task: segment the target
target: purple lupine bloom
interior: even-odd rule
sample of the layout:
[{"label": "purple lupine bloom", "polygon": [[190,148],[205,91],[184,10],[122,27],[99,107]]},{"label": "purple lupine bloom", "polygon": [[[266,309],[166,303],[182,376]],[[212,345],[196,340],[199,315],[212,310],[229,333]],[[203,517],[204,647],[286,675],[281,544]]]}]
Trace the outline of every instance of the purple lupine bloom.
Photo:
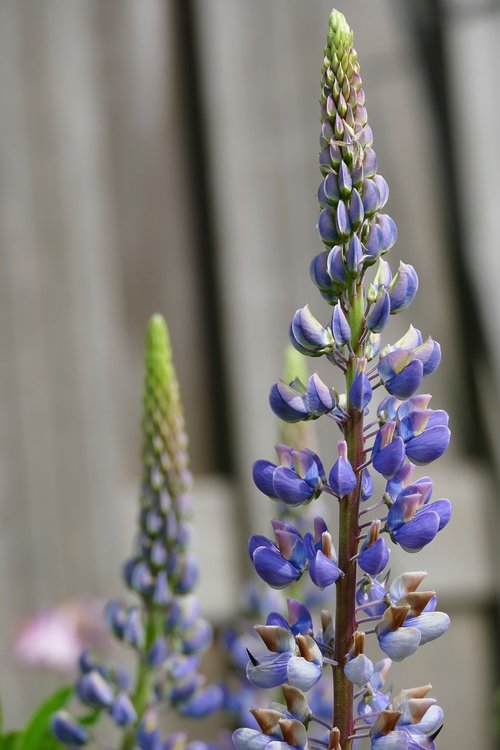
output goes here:
[{"label": "purple lupine bloom", "polygon": [[[438,610],[436,592],[419,590],[426,573],[409,571],[393,578],[387,572],[390,540],[409,552],[421,550],[449,523],[452,503],[444,498],[432,500],[432,481],[417,470],[441,457],[450,443],[447,413],[429,406],[431,395],[421,392],[423,381],[434,373],[441,361],[441,346],[412,325],[394,344],[382,341],[390,316],[404,313],[415,299],[419,282],[414,266],[401,262],[394,273],[386,259],[397,238],[396,224],[385,211],[390,189],[379,172],[352,33],[342,13],[332,10],[322,69],[319,205],[318,231],[325,248],[310,263],[310,277],[331,310],[329,327],[313,315],[307,305],[298,309],[291,322],[290,339],[297,352],[305,356],[322,357],[339,371],[343,382],[332,388],[326,378],[285,380],[272,386],[270,401],[273,411],[285,422],[304,422],[327,415],[341,433],[337,455],[324,462],[314,453],[278,445],[279,464],[261,460],[254,464],[254,483],[267,497],[284,501],[289,509],[320,501],[338,504],[338,559],[331,535],[322,518],[315,521],[314,534],[305,531],[295,516],[289,527],[276,527],[276,543],[257,535],[250,540],[250,554],[258,573],[272,586],[294,586],[306,570],[316,588],[335,586],[335,614],[326,606],[321,614],[322,628],[315,632],[312,616],[294,587],[288,618],[280,611],[273,611],[259,631],[269,651],[264,656],[252,652],[247,669],[250,681],[265,688],[288,683],[299,689],[311,689],[308,707],[314,706],[314,691],[320,696],[322,734],[316,730],[309,741],[312,749],[353,750],[366,738],[374,750],[432,750],[443,721],[442,711],[428,694],[430,687],[412,688],[397,695],[384,684],[391,661],[402,661],[447,630],[450,618]],[[238,729],[233,738],[238,750],[284,750],[307,747],[307,728],[319,715],[288,716],[275,703],[256,717],[260,730]],[[333,702],[325,706],[321,673],[333,668]],[[364,641],[371,638],[386,657],[374,663]],[[386,390],[379,406],[372,406],[376,388]],[[322,466],[331,466],[327,480]]]}]

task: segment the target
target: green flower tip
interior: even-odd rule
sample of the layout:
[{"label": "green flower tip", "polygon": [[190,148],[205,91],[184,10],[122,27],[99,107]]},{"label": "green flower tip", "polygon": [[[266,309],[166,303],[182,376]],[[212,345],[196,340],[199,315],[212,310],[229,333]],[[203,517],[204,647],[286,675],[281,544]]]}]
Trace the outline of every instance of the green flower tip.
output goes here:
[{"label": "green flower tip", "polygon": [[348,24],[344,15],[339,11],[334,8],[331,12],[329,22],[329,27],[328,42],[336,48],[343,47],[351,47],[353,40],[353,34]]},{"label": "green flower tip", "polygon": [[299,378],[302,383],[306,384],[308,379],[308,370],[305,357],[290,344],[288,344],[285,350],[284,357],[284,361],[282,377],[286,383],[292,382],[295,378]]},{"label": "green flower tip", "polygon": [[170,359],[171,357],[171,350],[169,334],[165,319],[159,314],[155,314],[150,319],[148,323],[146,337],[146,351],[148,355]]}]

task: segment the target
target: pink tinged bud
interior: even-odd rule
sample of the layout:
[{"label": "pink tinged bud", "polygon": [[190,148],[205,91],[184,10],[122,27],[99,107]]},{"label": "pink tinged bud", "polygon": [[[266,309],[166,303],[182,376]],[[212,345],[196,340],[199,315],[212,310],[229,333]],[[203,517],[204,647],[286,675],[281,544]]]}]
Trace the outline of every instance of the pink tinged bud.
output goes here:
[{"label": "pink tinged bud", "polygon": [[334,727],[330,733],[328,746],[328,750],[342,750],[340,743],[340,739],[341,735],[338,728]]},{"label": "pink tinged bud", "polygon": [[329,484],[331,489],[337,496],[342,497],[353,491],[357,482],[356,476],[352,467],[347,457],[347,445],[344,440],[338,442],[339,457],[331,469],[329,476]]},{"label": "pink tinged bud", "polygon": [[309,574],[311,579],[315,585],[322,589],[326,588],[336,582],[340,576],[340,571],[336,562],[328,557],[320,550],[317,550],[314,558],[310,561],[309,570]]},{"label": "pink tinged bud", "polygon": [[351,340],[351,332],[349,324],[340,302],[338,302],[333,309],[331,325],[334,340],[336,345],[339,347],[346,345]]},{"label": "pink tinged bud", "polygon": [[362,545],[358,560],[358,564],[363,571],[373,576],[378,575],[386,566],[389,560],[390,551],[384,539],[378,537],[378,528],[380,525],[380,521],[375,521],[371,524],[377,529],[377,536],[373,541],[370,539]]}]

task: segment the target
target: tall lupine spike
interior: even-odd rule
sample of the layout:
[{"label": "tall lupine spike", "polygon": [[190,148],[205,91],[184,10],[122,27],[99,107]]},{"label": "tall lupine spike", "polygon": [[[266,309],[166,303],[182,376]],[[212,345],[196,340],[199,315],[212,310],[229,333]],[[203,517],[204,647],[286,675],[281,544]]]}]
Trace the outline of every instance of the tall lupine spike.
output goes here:
[{"label": "tall lupine spike", "polygon": [[[406,750],[423,746],[432,750],[443,721],[443,711],[428,694],[428,687],[410,689],[395,697],[383,687],[392,660],[401,661],[446,631],[450,618],[438,610],[435,591],[416,591],[426,573],[404,573],[390,582],[388,538],[408,552],[416,552],[435,539],[451,518],[451,502],[445,498],[431,500],[432,482],[428,477],[414,478],[415,468],[438,459],[448,447],[450,436],[447,413],[429,408],[430,395],[417,393],[423,380],[437,369],[442,355],[439,345],[412,326],[397,342],[382,347],[381,335],[391,314],[399,313],[411,305],[419,286],[415,268],[402,262],[394,274],[386,258],[398,235],[394,221],[383,211],[389,196],[387,183],[379,173],[352,34],[343,15],[334,9],[331,14],[322,70],[319,235],[327,248],[310,263],[311,278],[333,310],[329,329],[312,316],[307,306],[299,309],[292,322],[291,337],[295,349],[308,356],[322,356],[341,371],[344,380],[338,399],[318,376],[290,384],[291,391],[280,390],[272,399],[273,410],[289,422],[328,414],[342,433],[337,458],[326,478],[319,456],[301,446],[300,451],[278,445],[281,467],[264,460],[254,464],[254,480],[263,493],[295,507],[335,497],[339,505],[339,535],[335,545],[322,517],[315,520],[314,532],[304,532],[294,517],[293,523],[273,522],[276,543],[262,536],[253,536],[248,549],[258,573],[273,587],[295,586],[306,570],[317,588],[335,587],[335,614],[326,610],[322,613],[322,631],[316,631],[308,609],[301,610],[296,588],[288,622],[279,612],[270,614],[269,623],[277,628],[266,642],[275,651],[248,664],[249,679],[265,687],[288,683],[301,690],[313,689],[325,668],[333,668],[333,707],[325,712],[328,741],[311,738],[311,747],[327,745],[328,750],[351,750],[358,739],[369,739],[372,750]],[[234,737],[238,750],[288,749],[307,745],[304,731],[290,731],[290,716],[270,727],[269,734],[238,730]],[[364,652],[365,639],[372,635],[386,657],[373,664]],[[369,414],[373,389],[383,386],[387,392],[370,421]],[[373,473],[383,476],[385,489],[368,506],[367,499],[376,495]],[[375,264],[371,283],[365,271]],[[355,706],[353,684],[359,688]],[[317,654],[312,635],[317,632]]]},{"label": "tall lupine spike", "polygon": [[[175,373],[167,327],[161,315],[151,317],[147,330],[143,406],[143,477],[140,496],[139,533],[134,554],[124,565],[124,580],[140,600],[137,605],[127,607],[114,600],[106,607],[106,617],[113,635],[136,652],[137,666],[134,687],[130,687],[131,681],[123,679],[122,670],[99,664],[86,654],[80,660],[80,672],[75,691],[81,703],[97,712],[106,711],[122,733],[121,750],[167,746],[161,743],[156,715],[158,710],[166,705],[184,716],[203,717],[221,706],[223,695],[219,686],[202,687],[202,678],[197,673],[198,655],[211,644],[212,630],[208,623],[200,617],[198,605],[192,592],[198,576],[198,567],[190,549],[191,497],[191,475],[188,467],[187,438],[178,384]],[[66,714],[59,712],[53,719],[52,730],[58,741],[68,745],[83,745],[89,740],[89,734],[83,726]]]}]

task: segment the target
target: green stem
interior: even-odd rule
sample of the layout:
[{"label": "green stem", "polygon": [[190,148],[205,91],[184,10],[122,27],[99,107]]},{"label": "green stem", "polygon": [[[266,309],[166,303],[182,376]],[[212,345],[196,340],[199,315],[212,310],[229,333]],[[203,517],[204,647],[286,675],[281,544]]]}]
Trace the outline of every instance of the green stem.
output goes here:
[{"label": "green stem", "polygon": [[156,639],[161,631],[162,622],[157,612],[148,610],[146,614],[146,628],[145,647],[137,653],[139,661],[136,676],[135,684],[131,699],[137,714],[137,720],[134,726],[127,729],[124,734],[121,746],[121,750],[133,750],[136,744],[135,740],[137,727],[143,716],[148,705],[151,688],[152,671],[147,661],[147,655]]},{"label": "green stem", "polygon": [[[352,741],[347,738],[354,734],[353,709],[353,684],[345,677],[343,669],[355,629],[355,603],[357,568],[356,562],[351,559],[357,554],[359,527],[358,519],[361,485],[361,472],[357,472],[357,484],[352,493],[341,499],[339,513],[339,531],[338,560],[339,568],[344,572],[344,576],[338,579],[336,587],[335,644],[335,660],[339,665],[333,668],[334,698],[333,720],[340,733],[343,750],[351,750]],[[348,448],[348,457],[354,469],[363,463],[363,413],[356,410],[348,403],[348,411],[349,417],[345,424],[344,435]],[[353,284],[349,294],[347,315],[351,330],[351,345],[355,354],[359,354],[359,341],[362,330],[364,313],[363,289],[360,282]],[[348,395],[354,377],[356,366],[356,359],[351,357],[346,374],[346,391]]]}]

